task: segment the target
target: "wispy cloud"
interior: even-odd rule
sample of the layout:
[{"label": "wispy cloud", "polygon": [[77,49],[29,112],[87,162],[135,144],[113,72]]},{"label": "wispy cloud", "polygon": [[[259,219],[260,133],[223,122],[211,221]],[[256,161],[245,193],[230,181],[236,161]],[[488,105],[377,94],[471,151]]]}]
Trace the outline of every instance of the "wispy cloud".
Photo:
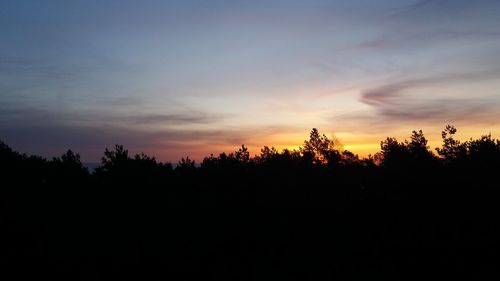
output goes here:
[{"label": "wispy cloud", "polygon": [[387,119],[398,120],[398,122],[419,122],[426,121],[433,122],[437,121],[446,122],[456,122],[466,120],[472,120],[476,123],[483,123],[496,124],[499,114],[495,111],[500,105],[500,101],[495,101],[470,98],[468,99],[439,99],[425,102],[417,103],[400,104],[396,106],[381,108],[379,114]]},{"label": "wispy cloud", "polygon": [[[123,144],[134,153],[143,152],[154,154],[162,159],[174,161],[185,155],[198,159],[211,153],[218,153],[231,147],[235,148],[242,144],[257,146],[262,146],[267,137],[284,133],[294,132],[297,128],[285,127],[267,126],[251,127],[234,124],[195,128],[191,124],[204,124],[216,122],[227,116],[211,115],[206,113],[194,112],[171,114],[154,114],[123,117],[124,122],[111,121],[103,122],[95,122],[103,116],[90,116],[79,113],[59,113],[29,108],[0,109],[0,139],[11,145],[18,150],[29,153],[37,153],[41,152],[48,157],[58,155],[70,148],[81,153],[84,160],[89,161],[94,161],[100,158],[105,147],[112,147],[115,143]],[[151,122],[155,124],[168,122],[179,126],[153,126],[146,128],[140,125]]]},{"label": "wispy cloud", "polygon": [[219,115],[202,113],[198,112],[187,113],[167,114],[149,114],[129,116],[124,119],[128,121],[137,124],[154,124],[158,123],[179,124],[206,124],[213,123],[222,119],[225,116]]},{"label": "wispy cloud", "polygon": [[[329,118],[330,122],[334,122],[340,129],[352,132],[380,134],[381,131],[392,131],[403,126],[423,126],[421,124],[441,126],[448,123],[470,124],[474,126],[483,125],[498,125],[500,118],[500,98],[495,98],[490,95],[495,91],[488,94],[474,91],[470,92],[460,89],[472,85],[497,85],[500,80],[500,68],[494,68],[476,69],[472,67],[468,69],[460,69],[452,71],[445,71],[434,73],[431,69],[425,77],[422,70],[397,78],[390,79],[373,87],[368,87],[361,91],[359,100],[373,110],[353,111],[349,113],[333,115]],[[441,92],[448,88],[452,88],[451,95],[447,95]]]},{"label": "wispy cloud", "polygon": [[500,79],[500,68],[491,68],[493,69],[469,70],[464,70],[457,72],[438,73],[434,75],[425,77],[404,79],[388,83],[362,91],[360,101],[366,104],[376,107],[387,105],[392,103],[396,99],[400,97],[400,94],[407,90],[420,88],[444,84],[457,83],[468,83],[476,81],[492,80],[493,79],[497,80]]},{"label": "wispy cloud", "polygon": [[134,128],[95,125],[89,126],[71,126],[55,124],[37,124],[14,127],[1,128],[0,139],[11,145],[16,149],[23,152],[39,154],[41,152],[47,157],[59,155],[67,149],[71,149],[80,153],[85,161],[94,161],[100,158],[105,147],[112,147],[116,144],[123,144],[134,153],[145,152],[156,156],[164,160],[175,161],[187,155],[198,160],[212,153],[218,153],[223,151],[230,152],[242,144],[253,146],[267,145],[261,143],[265,138],[284,131],[272,127],[264,128],[239,128],[233,127],[214,129],[156,129],[147,131]]},{"label": "wispy cloud", "polygon": [[[455,0],[424,0],[400,9],[384,18],[379,24],[382,28],[380,33],[371,38],[350,46],[350,50],[365,49],[418,49],[424,46],[431,46],[441,43],[448,45],[461,41],[470,44],[478,40],[498,40],[500,33],[498,29],[500,19],[495,15],[500,9],[500,2],[492,0],[477,1]],[[459,48],[464,46],[454,46]]]}]

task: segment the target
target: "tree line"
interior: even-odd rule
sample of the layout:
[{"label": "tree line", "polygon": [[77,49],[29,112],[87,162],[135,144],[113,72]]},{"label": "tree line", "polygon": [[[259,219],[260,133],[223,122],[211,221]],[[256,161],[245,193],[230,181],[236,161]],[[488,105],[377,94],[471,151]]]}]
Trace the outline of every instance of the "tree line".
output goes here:
[{"label": "tree line", "polygon": [[0,222],[4,236],[0,243],[0,264],[3,273],[16,277],[8,280],[108,280],[123,279],[146,280],[333,280],[390,280],[423,279],[433,275],[441,279],[464,278],[475,280],[497,280],[500,228],[498,220],[500,153],[500,141],[489,135],[465,141],[455,139],[457,129],[447,125],[442,134],[442,146],[432,151],[422,131],[414,131],[406,141],[388,138],[381,142],[381,151],[364,159],[342,148],[337,141],[313,129],[300,149],[279,151],[272,147],[263,147],[258,155],[252,156],[244,144],[235,152],[207,156],[198,164],[186,156],[175,165],[161,162],[145,154],[132,155],[121,144],[106,150],[99,166],[92,173],[86,169],[77,153],[70,151],[52,159],[18,153],[0,142]]},{"label": "tree line", "polygon": [[342,150],[337,140],[330,139],[315,128],[311,130],[309,138],[299,149],[278,151],[275,147],[264,146],[258,155],[252,157],[244,144],[235,152],[206,156],[199,164],[188,157],[182,159],[175,165],[160,162],[156,158],[143,153],[132,155],[120,144],[111,149],[106,148],[100,164],[92,173],[81,162],[79,154],[69,150],[59,157],[48,159],[39,156],[22,154],[13,150],[6,144],[0,141],[1,171],[5,176],[32,183],[47,184],[56,183],[70,179],[88,181],[92,178],[93,182],[136,181],[143,183],[150,183],[159,179],[174,175],[190,175],[196,173],[207,173],[219,170],[245,170],[249,172],[254,169],[285,169],[289,168],[318,169],[358,169],[362,167],[374,169],[411,169],[452,167],[456,168],[489,169],[500,165],[500,141],[489,134],[462,142],[454,138],[457,131],[455,127],[448,125],[442,132],[442,146],[433,152],[428,145],[428,141],[421,130],[412,132],[409,140],[399,141],[395,138],[390,137],[380,142],[381,151],[362,159],[348,150]]}]

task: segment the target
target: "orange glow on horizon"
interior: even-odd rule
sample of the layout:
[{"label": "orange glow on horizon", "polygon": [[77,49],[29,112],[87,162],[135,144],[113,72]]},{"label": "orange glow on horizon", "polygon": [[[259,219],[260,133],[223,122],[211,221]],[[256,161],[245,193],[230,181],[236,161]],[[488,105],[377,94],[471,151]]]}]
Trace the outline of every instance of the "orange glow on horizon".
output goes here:
[{"label": "orange glow on horizon", "polygon": [[[263,146],[273,147],[280,152],[286,149],[291,150],[298,150],[303,146],[304,140],[308,139],[309,135],[309,130],[300,130],[300,132],[288,133],[281,133],[270,134],[265,136],[257,134],[253,138],[248,138],[241,143],[228,144],[212,142],[200,139],[192,143],[185,143],[180,147],[171,150],[166,144],[164,149],[155,150],[154,148],[144,152],[152,155],[156,155],[161,160],[175,163],[183,157],[187,156],[199,163],[206,157],[212,155],[217,156],[222,153],[228,154],[237,151],[243,143],[248,149],[251,157],[259,155]],[[378,136],[373,134],[360,134],[340,132],[335,135],[326,130],[319,130],[323,135],[323,131],[330,140],[336,136],[342,145],[342,149],[347,150],[358,155],[361,159],[380,152],[380,143],[388,137],[394,137],[401,142],[410,139],[411,133],[414,129],[405,129],[399,128],[397,133],[382,133]],[[442,128],[432,127],[427,127],[422,129],[428,141],[429,150],[436,154],[435,149],[442,146],[441,133]],[[476,139],[494,130],[485,130],[481,133],[480,129],[463,126],[461,130],[457,125],[458,131],[455,138],[463,142],[472,139]],[[136,152],[133,148],[131,151]],[[496,134],[492,134],[494,138]]]}]

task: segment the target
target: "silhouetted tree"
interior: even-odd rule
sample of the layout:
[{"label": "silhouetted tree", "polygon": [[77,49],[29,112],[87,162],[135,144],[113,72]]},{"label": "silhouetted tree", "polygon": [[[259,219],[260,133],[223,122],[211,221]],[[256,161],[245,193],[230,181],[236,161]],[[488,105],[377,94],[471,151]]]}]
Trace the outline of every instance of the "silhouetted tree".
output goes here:
[{"label": "silhouetted tree", "polygon": [[12,173],[21,169],[20,165],[21,165],[23,158],[23,156],[18,153],[14,151],[7,145],[4,142],[0,141],[0,168],[3,173],[7,176],[12,175]]},{"label": "silhouetted tree", "polygon": [[406,140],[403,142],[398,142],[396,138],[388,138],[384,141],[381,142],[381,152],[377,156],[382,166],[399,169],[402,168],[417,168],[432,167],[436,162],[436,158],[429,149],[428,142],[421,129],[418,131],[413,131],[410,140]]},{"label": "silhouetted tree", "polygon": [[500,168],[500,140],[491,138],[491,134],[481,136],[481,139],[467,141],[465,145],[467,148],[468,158],[472,165],[476,166],[479,168],[487,168],[489,169]]},{"label": "silhouetted tree", "polygon": [[441,135],[443,143],[441,148],[436,148],[437,152],[445,162],[447,164],[453,163],[466,158],[467,152],[467,147],[458,140],[454,139],[454,135],[456,134],[457,130],[454,126],[447,125],[445,129],[442,131]]},{"label": "silhouetted tree", "polygon": [[245,145],[243,145],[235,152],[234,156],[237,162],[241,164],[241,165],[245,165],[249,163],[250,159],[250,155],[248,149]]},{"label": "silhouetted tree", "polygon": [[394,168],[395,167],[400,167],[403,165],[407,165],[410,158],[410,154],[407,146],[403,143],[398,142],[396,138],[388,137],[386,140],[381,142],[381,151],[378,156],[382,166]]},{"label": "silhouetted tree", "polygon": [[258,164],[273,164],[276,160],[279,155],[279,152],[273,147],[269,148],[268,146],[264,146],[261,150],[260,155],[259,155],[254,158],[254,162]]},{"label": "silhouetted tree", "polygon": [[43,184],[47,183],[48,173],[47,160],[41,157],[33,155],[29,156],[25,154],[21,154],[13,150],[7,145],[0,141],[0,171],[2,180],[6,182],[14,182],[18,184],[24,183],[29,184]]},{"label": "silhouetted tree", "polygon": [[156,161],[155,157],[151,157],[143,153],[134,155],[133,158],[129,156],[128,150],[123,147],[123,145],[116,145],[114,150],[105,149],[104,156],[101,161],[101,165],[95,169],[96,176],[107,181],[134,184],[142,183],[143,184],[153,184],[156,182],[162,182],[172,171],[172,165],[168,163],[164,164]]},{"label": "silhouetted tree", "polygon": [[433,153],[429,149],[428,142],[423,133],[421,129],[418,131],[413,131],[411,136],[410,141],[405,141],[406,145],[411,156],[411,162],[412,166],[417,167],[426,167],[426,166],[430,167],[434,164],[436,159]]},{"label": "silhouetted tree", "polygon": [[78,153],[74,153],[72,150],[68,150],[68,151],[59,157],[55,157],[49,162],[52,172],[51,180],[68,184],[72,182],[80,182],[85,180],[89,175],[88,169],[84,167],[80,159],[80,155]]},{"label": "silhouetted tree", "polygon": [[209,155],[211,156],[204,157],[204,158],[201,163],[201,165],[200,165],[202,169],[214,169],[218,167],[219,161],[219,157],[217,157],[212,154]]},{"label": "silhouetted tree", "polygon": [[111,172],[122,169],[126,169],[128,165],[127,165],[130,159],[128,154],[128,150],[127,150],[121,145],[116,144],[114,150],[105,149],[104,155],[101,160],[101,166],[95,170],[102,171]]},{"label": "silhouetted tree", "polygon": [[181,171],[193,171],[196,169],[195,162],[196,161],[192,160],[188,157],[184,158],[183,156],[180,161],[178,163],[176,170]]},{"label": "silhouetted tree", "polygon": [[305,159],[309,159],[315,164],[327,164],[332,165],[336,164],[340,161],[341,157],[339,151],[335,149],[335,142],[327,138],[324,134],[320,135],[320,134],[316,128],[313,128],[310,133],[309,140],[304,141],[304,145],[301,151]]},{"label": "silhouetted tree", "polygon": [[355,154],[347,150],[344,150],[341,154],[341,159],[340,161],[343,165],[348,166],[360,164],[360,160],[357,154]]},{"label": "silhouetted tree", "polygon": [[247,147],[243,144],[238,150],[229,154],[229,155],[223,152],[216,157],[212,154],[209,156],[204,158],[201,164],[201,168],[206,169],[220,168],[229,169],[233,169],[248,166],[251,162],[250,154]]}]

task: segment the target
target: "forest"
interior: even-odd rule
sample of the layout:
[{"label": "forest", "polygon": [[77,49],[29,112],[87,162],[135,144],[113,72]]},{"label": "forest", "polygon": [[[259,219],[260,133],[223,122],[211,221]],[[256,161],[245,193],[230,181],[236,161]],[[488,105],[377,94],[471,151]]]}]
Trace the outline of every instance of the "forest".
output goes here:
[{"label": "forest", "polygon": [[0,218],[4,237],[0,243],[0,261],[5,273],[14,277],[3,280],[113,280],[117,279],[172,280],[200,279],[207,280],[364,280],[389,280],[466,277],[475,280],[496,280],[498,276],[499,222],[498,215],[500,156],[500,140],[488,135],[466,141],[456,140],[457,129],[449,124],[442,132],[442,146],[432,151],[422,131],[413,131],[409,139],[401,141],[390,137],[380,142],[380,152],[363,159],[341,148],[336,142],[313,128],[300,149],[279,151],[273,147],[263,147],[258,155],[252,156],[244,145],[235,152],[207,156],[199,164],[187,157],[174,164],[161,162],[146,154],[131,155],[121,144],[105,150],[99,167],[90,173],[82,164],[79,154],[69,150],[61,156],[50,159],[16,152],[0,141],[1,209]]}]

